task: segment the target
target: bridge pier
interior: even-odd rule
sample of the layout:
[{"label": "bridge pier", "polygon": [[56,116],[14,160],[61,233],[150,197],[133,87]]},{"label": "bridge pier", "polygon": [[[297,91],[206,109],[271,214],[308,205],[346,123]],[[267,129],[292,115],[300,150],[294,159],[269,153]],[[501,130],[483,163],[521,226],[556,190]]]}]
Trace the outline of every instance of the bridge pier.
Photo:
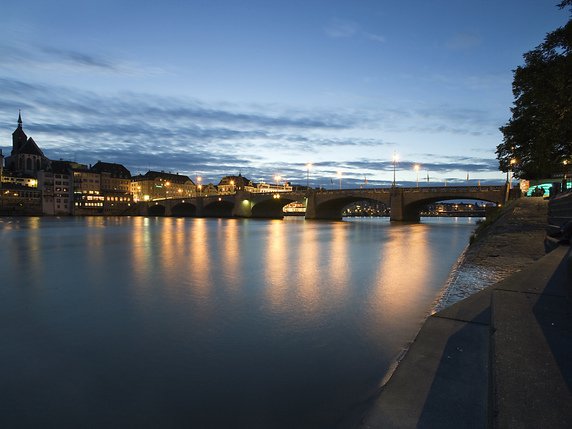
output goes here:
[{"label": "bridge pier", "polygon": [[407,208],[405,201],[404,190],[400,188],[392,188],[390,195],[390,221],[396,221],[419,222],[420,218],[419,211],[411,208],[412,207]]},{"label": "bridge pier", "polygon": [[307,197],[306,211],[305,215],[305,219],[309,220],[313,220],[316,219],[316,194],[314,190],[308,190]]},{"label": "bridge pier", "polygon": [[238,191],[235,195],[235,201],[234,206],[232,212],[232,216],[235,217],[249,218],[252,216],[252,212],[253,202],[249,198],[251,194],[244,191]]}]

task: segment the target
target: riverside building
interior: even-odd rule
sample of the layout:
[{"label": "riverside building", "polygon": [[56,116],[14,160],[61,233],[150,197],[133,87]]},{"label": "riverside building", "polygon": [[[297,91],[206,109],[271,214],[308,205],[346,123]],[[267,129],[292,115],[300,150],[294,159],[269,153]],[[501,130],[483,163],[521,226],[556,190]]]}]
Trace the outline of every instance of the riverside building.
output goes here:
[{"label": "riverside building", "polygon": [[197,188],[194,182],[188,176],[184,175],[153,171],[149,171],[144,175],[132,176],[131,189],[134,201],[150,201],[164,199],[183,198],[193,197],[197,195]]}]

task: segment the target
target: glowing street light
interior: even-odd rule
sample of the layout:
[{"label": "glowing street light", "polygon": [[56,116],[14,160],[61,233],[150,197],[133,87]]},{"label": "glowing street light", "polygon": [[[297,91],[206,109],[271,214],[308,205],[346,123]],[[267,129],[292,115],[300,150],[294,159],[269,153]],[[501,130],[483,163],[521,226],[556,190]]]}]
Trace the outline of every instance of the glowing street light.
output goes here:
[{"label": "glowing street light", "polygon": [[342,173],[343,172],[339,171],[337,172],[337,176],[339,180],[339,188],[341,191],[342,187]]},{"label": "glowing street light", "polygon": [[198,185],[197,187],[199,191],[199,196],[201,196],[202,184],[201,185],[202,179],[202,177],[201,176],[197,176],[197,181]]},{"label": "glowing street light", "polygon": [[509,188],[509,190],[511,185],[510,182],[509,175],[511,172],[511,170],[516,162],[517,162],[516,159],[512,158],[510,161],[509,168],[507,171],[507,185]]},{"label": "glowing street light", "polygon": [[415,172],[416,170],[416,185],[418,189],[419,187],[419,174],[420,166],[419,164],[415,164],[414,167]]},{"label": "glowing street light", "polygon": [[276,185],[280,185],[279,184],[281,180],[281,176],[279,175],[274,175],[274,180],[276,183]]},{"label": "glowing street light", "polygon": [[310,170],[312,167],[312,163],[308,163],[306,164],[307,176],[307,188],[309,188],[309,178]]}]

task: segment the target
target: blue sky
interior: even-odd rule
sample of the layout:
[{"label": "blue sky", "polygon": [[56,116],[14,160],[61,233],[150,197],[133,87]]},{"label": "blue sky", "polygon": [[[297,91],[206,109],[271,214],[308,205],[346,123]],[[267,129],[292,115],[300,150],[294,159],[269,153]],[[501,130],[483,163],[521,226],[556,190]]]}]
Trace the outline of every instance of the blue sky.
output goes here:
[{"label": "blue sky", "polygon": [[134,175],[151,169],[177,172],[217,183],[222,176],[239,172],[256,181],[272,181],[275,173],[298,184],[306,181],[306,163],[311,162],[311,184],[328,186],[341,170],[343,186],[384,185],[393,181],[392,153],[398,153],[397,182],[409,186],[417,180],[412,165],[421,164],[420,178],[435,183],[476,180],[486,183],[502,181],[505,176],[498,171],[494,151],[503,138],[498,128],[510,118],[512,70],[522,63],[522,54],[541,43],[546,33],[566,23],[569,13],[556,7],[557,0],[436,0],[432,1],[362,0],[269,0],[57,1],[26,1],[0,3],[0,146],[7,156],[20,108],[25,130],[52,159],[68,159],[93,165],[98,160],[123,163]]}]

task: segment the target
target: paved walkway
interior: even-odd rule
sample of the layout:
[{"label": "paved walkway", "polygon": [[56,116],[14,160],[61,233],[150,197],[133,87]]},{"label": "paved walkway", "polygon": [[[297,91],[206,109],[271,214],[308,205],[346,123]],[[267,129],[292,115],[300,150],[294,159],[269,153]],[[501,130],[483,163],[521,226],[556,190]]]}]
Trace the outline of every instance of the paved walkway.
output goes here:
[{"label": "paved walkway", "polygon": [[[561,428],[572,428],[572,307],[570,300],[572,289],[572,256],[568,246],[562,246],[541,258],[500,282],[428,318],[407,354],[361,423],[360,428],[536,428],[540,427]],[[520,215],[527,211],[518,202],[516,213]],[[538,228],[528,230],[525,223],[521,231],[525,234]],[[536,240],[536,235],[532,232],[528,240]],[[510,241],[504,250],[508,253],[511,249]],[[524,244],[519,246],[526,254],[527,248]],[[480,250],[488,247],[489,243],[480,245]],[[518,229],[515,223],[514,232],[518,235]],[[523,200],[525,205],[535,202]]]}]

